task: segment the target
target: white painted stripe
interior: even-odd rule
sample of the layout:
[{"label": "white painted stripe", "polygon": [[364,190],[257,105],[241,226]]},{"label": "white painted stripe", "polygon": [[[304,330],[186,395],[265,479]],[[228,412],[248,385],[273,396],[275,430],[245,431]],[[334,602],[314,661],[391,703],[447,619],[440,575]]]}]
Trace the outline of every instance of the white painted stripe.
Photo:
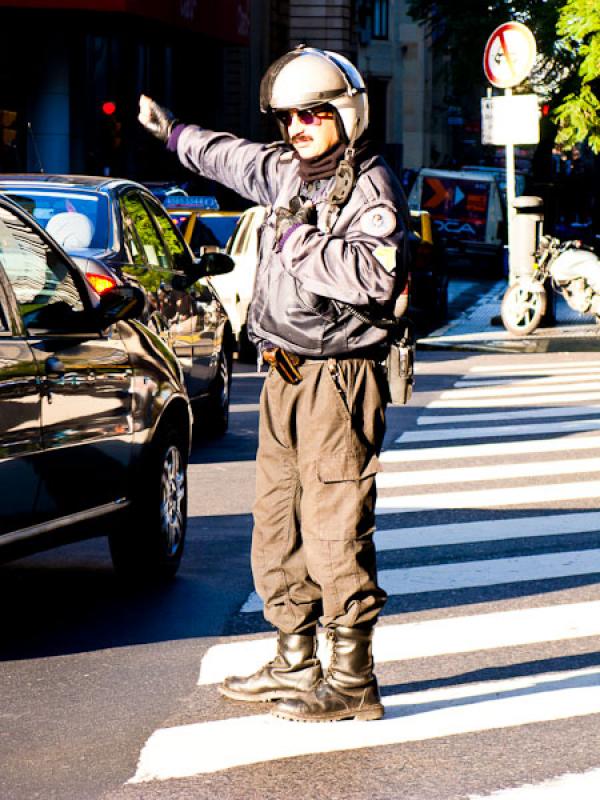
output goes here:
[{"label": "white painted stripe", "polygon": [[494,388],[485,388],[451,389],[443,392],[439,395],[441,400],[463,398],[467,399],[495,397],[499,398],[520,395],[530,395],[553,394],[559,391],[568,391],[576,399],[582,390],[600,390],[600,381],[583,381],[581,382],[564,384],[559,387],[553,385],[549,386],[531,385],[513,386]]},{"label": "white painted stripe", "polygon": [[[427,407],[432,408],[476,408],[507,407],[533,405],[540,405],[540,399],[536,393],[532,396],[504,397],[473,399],[468,398],[432,401]],[[543,404],[556,403],[564,403],[572,406],[575,397],[573,393],[563,393],[543,397]],[[576,396],[577,402],[600,401],[600,392],[589,392],[578,392]]]},{"label": "white painted stripe", "polygon": [[383,697],[387,717],[377,722],[351,721],[330,725],[315,723],[296,724],[264,714],[158,729],[143,747],[135,776],[128,782],[138,783],[212,773],[236,767],[317,753],[336,752],[439,738],[488,730],[512,728],[528,724],[600,714],[600,669],[590,669],[531,676]]},{"label": "white painted stripe", "polygon": [[261,372],[253,371],[243,372],[239,371],[234,367],[233,380],[242,379],[265,379],[268,374],[268,368]]},{"label": "white painted stripe", "polygon": [[535,362],[515,363],[508,367],[500,367],[487,364],[483,365],[477,365],[470,368],[469,373],[481,373],[510,374],[539,370],[546,374],[551,373],[556,373],[564,371],[569,371],[575,368],[584,368],[593,367],[598,364],[598,359],[563,362],[558,362],[551,364],[540,362]]},{"label": "white painted stripe", "polygon": [[576,368],[570,367],[556,367],[550,366],[544,369],[514,368],[516,369],[495,369],[487,371],[493,373],[493,377],[488,378],[486,374],[481,375],[468,373],[459,379],[466,382],[470,385],[484,385],[486,381],[504,380],[512,377],[517,380],[524,380],[530,377],[534,378],[555,376],[584,375],[595,375],[600,373],[600,366],[592,366]]},{"label": "white painted stripe", "polygon": [[[383,570],[378,571],[378,583],[389,595],[400,596],[429,592],[502,585],[524,581],[536,581],[600,573],[600,550],[585,550],[505,558]],[[240,611],[247,613],[262,612],[262,602],[254,591],[248,598]]]},{"label": "white painted stripe", "polygon": [[443,564],[439,565],[382,570],[378,574],[379,584],[391,595],[406,595],[415,593],[499,585],[525,581],[534,581],[600,573],[600,550],[573,551],[506,558]]},{"label": "white painted stripe", "polygon": [[229,406],[230,413],[239,413],[258,412],[260,407],[259,403],[236,403]]},{"label": "white painted stripe", "polygon": [[536,376],[515,376],[511,378],[486,378],[477,380],[461,378],[453,384],[453,388],[457,389],[462,388],[477,389],[480,387],[496,386],[501,387],[533,387],[557,384],[558,385],[573,382],[577,384],[588,382],[590,377],[588,374],[575,375],[570,374],[566,375],[552,375],[540,377]]},{"label": "white painted stripe", "polygon": [[496,791],[489,795],[470,795],[468,800],[597,800],[600,796],[600,769],[594,769],[579,774],[571,773],[556,777],[539,784],[528,784],[515,788]]},{"label": "white painted stripe", "polygon": [[[600,635],[600,600],[581,603],[559,605],[532,609],[516,610],[400,624],[379,624],[374,631],[373,652],[376,663],[407,660],[573,639]],[[252,674],[276,654],[276,637],[269,636],[263,638],[223,643],[210,647],[202,658],[198,686],[218,683],[231,674]],[[328,662],[329,654],[325,634],[319,634],[319,656],[325,666]]]},{"label": "white painted stripe", "polygon": [[542,422],[523,424],[461,428],[434,429],[407,431],[395,440],[397,443],[437,441],[452,441],[460,439],[523,436],[556,433],[560,434],[574,432],[600,430],[600,420],[591,419],[589,420],[568,420],[548,423]]},{"label": "white painted stripe", "polygon": [[480,427],[437,429],[407,431],[396,439],[396,443],[438,441],[452,441],[460,439],[523,436],[557,433],[561,434],[575,432],[592,431],[600,429],[600,420],[591,419],[587,420],[568,420],[548,423],[538,422],[523,424],[496,426],[487,425]]},{"label": "white painted stripe", "polygon": [[374,539],[378,551],[410,549],[411,548],[443,546],[510,539],[595,532],[600,532],[600,512],[577,513],[549,515],[471,522],[388,529],[376,531]]},{"label": "white painted stripe", "polygon": [[376,511],[381,514],[398,513],[439,509],[492,508],[520,505],[538,505],[571,500],[600,498],[600,481],[580,481],[575,483],[551,484],[536,486],[514,487],[443,493],[425,493],[413,495],[384,497],[377,500]]},{"label": "white painted stripe", "polygon": [[576,458],[568,460],[533,462],[498,463],[487,466],[481,466],[427,470],[393,471],[382,472],[377,475],[377,485],[379,489],[400,488],[435,484],[435,485],[484,481],[505,480],[520,478],[581,474],[591,476],[592,473],[600,472],[600,458]]},{"label": "white painted stripe", "polygon": [[[379,459],[383,463],[409,463],[421,461],[430,461],[489,457],[498,458],[505,455],[523,453],[524,445],[523,441],[517,441],[447,447],[412,449],[397,449],[383,451]],[[600,448],[600,436],[575,434],[549,440],[527,440],[526,445],[528,454],[578,450],[596,449]],[[401,442],[403,437],[399,437],[395,442]]]},{"label": "white painted stripe", "polygon": [[565,384],[573,383],[574,387],[588,382],[590,376],[585,373],[580,376],[574,375],[546,375],[538,377],[537,375],[521,375],[517,377],[509,378],[480,378],[476,381],[467,375],[454,383],[453,385],[455,389],[469,388],[470,389],[477,389],[481,386],[513,386],[516,388],[522,386],[543,386],[553,384]]},{"label": "white painted stripe", "polygon": [[559,407],[539,407],[523,410],[460,414],[431,414],[419,417],[416,425],[457,424],[471,422],[498,421],[509,421],[515,419],[528,419],[532,418],[543,419],[550,417],[579,417],[600,415],[600,404],[591,406]]}]

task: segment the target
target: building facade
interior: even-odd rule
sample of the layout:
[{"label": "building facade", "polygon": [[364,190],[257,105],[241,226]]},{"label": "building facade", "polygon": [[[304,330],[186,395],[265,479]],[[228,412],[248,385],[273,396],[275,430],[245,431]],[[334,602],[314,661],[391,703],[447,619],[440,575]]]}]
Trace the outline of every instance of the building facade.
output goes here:
[{"label": "building facade", "polygon": [[242,132],[250,129],[250,85],[252,78],[250,0],[222,0],[208,11],[208,4],[192,0],[23,0],[0,0],[0,23],[5,34],[0,55],[0,109],[16,113],[10,128],[3,128],[0,169],[13,171],[78,172],[159,178],[162,165],[137,126],[137,97],[145,91],[189,119]]}]

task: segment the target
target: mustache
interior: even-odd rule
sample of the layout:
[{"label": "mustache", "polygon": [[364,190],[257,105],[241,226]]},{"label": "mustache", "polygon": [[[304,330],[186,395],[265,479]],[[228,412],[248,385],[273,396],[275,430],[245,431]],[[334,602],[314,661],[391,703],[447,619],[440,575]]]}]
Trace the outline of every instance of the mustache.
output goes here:
[{"label": "mustache", "polygon": [[303,134],[297,134],[292,137],[290,141],[292,145],[298,142],[305,141],[312,141],[312,137],[306,134],[302,133]]}]

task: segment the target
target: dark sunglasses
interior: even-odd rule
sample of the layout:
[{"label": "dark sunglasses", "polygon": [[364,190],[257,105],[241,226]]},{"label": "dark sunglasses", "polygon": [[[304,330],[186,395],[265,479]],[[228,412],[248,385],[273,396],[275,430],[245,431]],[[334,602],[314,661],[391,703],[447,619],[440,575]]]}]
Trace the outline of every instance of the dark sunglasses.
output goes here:
[{"label": "dark sunglasses", "polygon": [[276,118],[286,127],[290,127],[294,114],[298,117],[299,121],[304,125],[319,125],[322,118],[333,118],[333,112],[325,107],[320,108],[299,110],[295,109],[274,111]]}]

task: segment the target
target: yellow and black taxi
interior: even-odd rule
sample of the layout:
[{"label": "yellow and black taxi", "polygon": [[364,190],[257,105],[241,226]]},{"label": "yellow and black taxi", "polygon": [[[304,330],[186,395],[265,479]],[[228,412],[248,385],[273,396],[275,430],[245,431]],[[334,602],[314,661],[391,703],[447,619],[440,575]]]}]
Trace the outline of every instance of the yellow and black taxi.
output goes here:
[{"label": "yellow and black taxi", "polygon": [[221,210],[217,199],[213,196],[185,196],[174,195],[164,198],[163,203],[165,208],[175,223],[195,255],[199,256],[208,248],[213,248],[225,249],[235,229],[242,211],[235,211]]}]

